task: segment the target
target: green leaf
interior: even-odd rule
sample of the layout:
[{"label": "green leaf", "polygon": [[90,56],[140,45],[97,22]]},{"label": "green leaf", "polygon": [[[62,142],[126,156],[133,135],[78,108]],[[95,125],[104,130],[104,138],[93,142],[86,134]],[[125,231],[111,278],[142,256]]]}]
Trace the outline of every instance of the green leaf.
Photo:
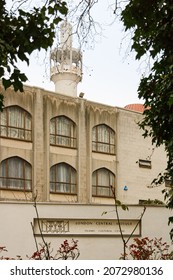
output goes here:
[{"label": "green leaf", "polygon": [[169,226],[172,222],[173,224],[173,216],[171,218],[170,216],[168,220],[168,224]]},{"label": "green leaf", "polygon": [[0,93],[0,109],[1,113],[3,111],[4,103],[3,105],[4,97],[2,93]]},{"label": "green leaf", "polygon": [[116,199],[115,201],[116,205],[121,206],[121,202],[120,201]]},{"label": "green leaf", "polygon": [[4,68],[2,67],[0,67],[0,76],[1,78],[4,74]]},{"label": "green leaf", "polygon": [[54,24],[58,24],[62,19],[63,18],[58,17],[53,20]]},{"label": "green leaf", "polygon": [[121,206],[124,211],[129,210],[128,206],[123,204]]},{"label": "green leaf", "polygon": [[173,229],[171,229],[170,234],[170,238],[173,242]]},{"label": "green leaf", "polygon": [[49,6],[48,9],[48,13],[52,15],[53,15],[55,11],[53,7],[51,6]]},{"label": "green leaf", "polygon": [[171,106],[173,105],[173,94],[171,94],[168,101],[168,105]]},{"label": "green leaf", "polygon": [[5,90],[11,86],[12,84],[11,80],[9,79],[2,78],[2,82],[5,89]]},{"label": "green leaf", "polygon": [[26,82],[28,80],[25,74],[24,73],[20,73],[19,78],[20,76],[20,80],[23,82]]},{"label": "green leaf", "polygon": [[102,216],[108,213],[106,212],[108,211],[104,211],[102,214]]}]

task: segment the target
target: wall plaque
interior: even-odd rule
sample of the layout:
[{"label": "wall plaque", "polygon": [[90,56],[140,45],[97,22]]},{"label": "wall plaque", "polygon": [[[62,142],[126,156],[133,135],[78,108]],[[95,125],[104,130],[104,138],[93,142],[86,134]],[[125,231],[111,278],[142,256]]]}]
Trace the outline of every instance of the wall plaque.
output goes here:
[{"label": "wall plaque", "polygon": [[[120,229],[119,231],[118,221],[113,219],[57,219],[43,218],[38,219],[34,219],[34,229],[35,235],[41,235],[39,234],[48,235],[52,236],[65,235],[71,236],[78,235],[95,235],[99,236],[104,235],[115,236],[120,235]],[[132,220],[120,220],[121,225],[123,234],[127,236],[131,234],[134,229],[133,236],[141,236],[141,223],[139,220],[135,220],[131,219]]]}]

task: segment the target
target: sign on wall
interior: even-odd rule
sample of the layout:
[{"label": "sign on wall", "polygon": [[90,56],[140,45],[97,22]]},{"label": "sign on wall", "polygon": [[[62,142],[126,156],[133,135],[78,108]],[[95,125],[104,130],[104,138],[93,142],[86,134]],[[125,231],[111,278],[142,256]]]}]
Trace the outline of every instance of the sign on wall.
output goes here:
[{"label": "sign on wall", "polygon": [[[99,236],[103,235],[118,236],[120,235],[120,231],[118,221],[113,219],[52,219],[42,218],[40,219],[34,219],[34,231],[35,235],[40,235],[40,234],[52,236],[65,235],[95,235]],[[139,220],[135,220],[131,219],[132,220],[120,220],[121,227],[123,235],[129,235],[133,233],[133,236],[141,236],[141,223]]]}]

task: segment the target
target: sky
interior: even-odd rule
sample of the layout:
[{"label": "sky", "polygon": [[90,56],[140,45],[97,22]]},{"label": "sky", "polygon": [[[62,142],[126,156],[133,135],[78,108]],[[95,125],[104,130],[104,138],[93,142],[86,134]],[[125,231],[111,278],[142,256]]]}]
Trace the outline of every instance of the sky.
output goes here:
[{"label": "sky", "polygon": [[[100,23],[102,27],[102,35],[97,37],[94,47],[90,48],[90,43],[83,51],[83,77],[82,82],[79,83],[78,88],[78,96],[80,92],[84,92],[84,97],[85,99],[113,106],[123,107],[128,104],[135,103],[142,103],[142,101],[138,99],[137,90],[142,72],[140,61],[135,61],[135,54],[130,51],[130,37],[125,34],[122,24],[117,19],[114,23],[114,16],[112,10],[108,8],[111,0],[100,0],[93,10],[93,15],[96,21]],[[28,80],[26,84],[43,88],[54,92],[54,84],[50,81],[49,60],[45,61],[45,56],[41,53],[36,53],[31,57],[29,68],[19,63],[19,67],[26,73]]]}]

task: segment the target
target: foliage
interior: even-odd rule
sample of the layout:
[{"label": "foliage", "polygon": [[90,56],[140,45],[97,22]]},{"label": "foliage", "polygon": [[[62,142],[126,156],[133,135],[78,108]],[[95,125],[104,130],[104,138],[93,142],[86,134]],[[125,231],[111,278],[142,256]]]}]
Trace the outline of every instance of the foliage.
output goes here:
[{"label": "foliage", "polygon": [[[120,236],[122,241],[123,247],[123,253],[121,257],[121,259],[125,260],[127,255],[126,251],[127,247],[127,245],[129,241],[132,237],[135,231],[141,222],[144,214],[146,210],[146,207],[143,208],[143,212],[141,214],[139,219],[136,224],[127,238],[126,237],[124,234],[120,218],[119,212],[119,208],[120,206],[123,211],[129,210],[127,205],[122,203],[121,201],[117,200],[115,191],[115,187],[114,189],[112,185],[111,187],[110,185],[114,200],[115,210],[118,226],[120,232]],[[101,214],[104,215],[108,213],[109,212],[105,211]]]},{"label": "foliage", "polygon": [[[48,244],[49,250],[49,260],[70,260],[68,259],[73,260],[78,259],[78,258],[80,254],[78,247],[78,240],[76,240],[72,239],[71,245],[70,245],[68,240],[64,240],[64,241],[56,251],[56,253],[54,256],[52,255],[53,251],[51,248],[50,243]],[[40,249],[37,251],[33,253],[31,257],[28,258],[31,260],[43,260],[47,259],[46,255],[47,249],[44,244],[40,244]]]},{"label": "foliage", "polygon": [[172,259],[172,253],[169,253],[169,249],[170,247],[167,243],[162,241],[162,238],[156,239],[158,238],[150,239],[147,237],[143,237],[145,238],[134,238],[134,243],[132,244],[128,247],[129,251],[129,255],[131,256],[133,260],[168,260]]},{"label": "foliage", "polygon": [[141,200],[140,199],[139,204],[144,205],[157,205],[164,206],[165,204],[161,201],[157,199],[151,200],[152,199],[149,199],[145,200]]},{"label": "foliage", "polygon": [[[7,250],[5,246],[1,246],[0,249],[0,253],[5,252],[7,252]],[[7,259],[5,260],[9,259],[10,259],[10,258],[2,256],[0,256],[0,260],[4,260]]]},{"label": "foliage", "polygon": [[[27,79],[26,75],[19,70],[16,63],[20,60],[26,62],[29,66],[29,56],[33,51],[42,49],[46,50],[52,45],[55,34],[55,26],[61,21],[63,16],[67,14],[67,7],[65,1],[57,0],[43,0],[37,8],[36,3],[31,5],[32,1],[24,0],[14,1],[13,5],[10,10],[7,7],[7,0],[1,0],[0,3],[0,55],[0,78],[2,79],[2,83],[5,89],[13,85],[15,91],[23,91],[23,84]],[[3,96],[0,92],[0,111],[3,107]]]},{"label": "foliage", "polygon": [[[0,260],[15,260],[15,258],[7,257],[9,256],[2,256],[4,255],[0,256]],[[8,251],[5,246],[0,246],[0,254],[8,252]],[[20,260],[22,258],[20,256],[16,256],[16,260]]]},{"label": "foliage", "polygon": [[78,240],[76,240],[72,239],[72,245],[69,244],[68,240],[66,240],[62,243],[60,247],[57,251],[57,255],[56,255],[55,259],[67,260],[68,259],[74,260],[78,259],[78,258],[80,254],[78,247]]},{"label": "foliage", "polygon": [[[126,29],[132,31],[132,48],[136,53],[136,59],[140,59],[144,56],[149,56],[153,62],[150,73],[146,76],[142,77],[138,90],[139,98],[143,98],[145,108],[143,120],[139,124],[144,131],[144,137],[150,136],[152,138],[152,142],[159,146],[164,144],[167,156],[167,166],[165,174],[160,174],[157,180],[153,180],[155,184],[160,184],[164,182],[165,178],[171,180],[173,186],[173,102],[173,21],[173,4],[172,0],[152,0],[131,0],[126,6],[121,15],[122,20]],[[173,191],[171,186],[171,190],[165,190],[165,198],[167,201],[167,207],[173,208]]]},{"label": "foliage", "polygon": [[[33,253],[30,257],[28,256],[27,255],[27,259],[32,260],[75,260],[79,258],[80,252],[78,248],[78,240],[76,240],[72,239],[71,244],[71,246],[68,240],[64,240],[64,241],[56,251],[55,255],[53,255],[53,250],[50,243],[48,244],[49,252],[49,258],[47,258],[47,247],[44,245],[46,244],[40,244],[40,249],[39,249]],[[7,257],[3,256],[0,256],[0,260],[22,260],[22,257],[20,256],[16,256],[16,258]],[[6,253],[7,251],[6,247],[2,246],[1,248],[0,246],[0,253]]]}]

